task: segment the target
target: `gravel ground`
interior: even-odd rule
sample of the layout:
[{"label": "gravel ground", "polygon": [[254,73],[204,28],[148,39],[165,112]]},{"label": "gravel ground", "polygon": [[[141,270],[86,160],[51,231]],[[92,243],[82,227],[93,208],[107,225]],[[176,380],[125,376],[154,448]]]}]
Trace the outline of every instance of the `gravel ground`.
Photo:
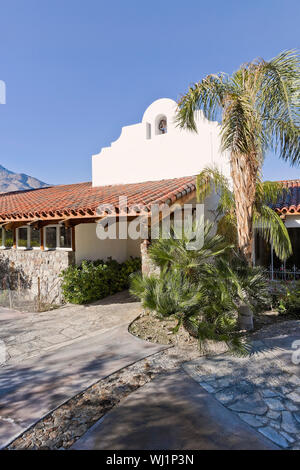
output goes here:
[{"label": "gravel ground", "polygon": [[134,335],[151,342],[168,345],[173,345],[185,347],[189,346],[198,349],[198,342],[196,338],[191,337],[187,331],[181,326],[177,334],[172,333],[178,321],[170,316],[168,319],[162,320],[153,313],[147,312],[144,311],[129,327],[129,331]]},{"label": "gravel ground", "polygon": [[[187,331],[181,326],[177,334],[173,334],[172,332],[178,321],[170,316],[168,319],[162,320],[153,313],[146,312],[144,311],[130,326],[129,331],[133,334],[147,341],[156,342],[162,344],[178,345],[183,347],[190,346],[194,348],[198,348],[198,342],[196,338],[191,337]],[[279,315],[277,311],[267,311],[255,315],[254,320],[254,330],[249,334],[251,335],[270,325],[279,324],[280,329],[280,323],[290,320],[295,320],[295,316],[284,314]]]}]

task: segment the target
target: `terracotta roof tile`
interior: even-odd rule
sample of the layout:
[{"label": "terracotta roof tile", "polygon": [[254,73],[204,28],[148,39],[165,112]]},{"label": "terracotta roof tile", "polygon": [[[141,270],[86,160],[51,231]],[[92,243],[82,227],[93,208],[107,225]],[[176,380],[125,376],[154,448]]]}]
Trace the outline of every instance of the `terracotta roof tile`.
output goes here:
[{"label": "terracotta roof tile", "polygon": [[[196,178],[192,176],[179,178],[151,181],[133,184],[93,187],[91,182],[66,185],[60,185],[32,190],[19,191],[0,194],[0,221],[25,220],[43,219],[67,217],[94,217],[100,214],[96,213],[98,206],[111,204],[116,211],[120,212],[119,201],[119,196],[126,196],[130,214],[136,214],[143,208],[149,211],[152,204],[173,203],[190,192],[196,190]],[[300,179],[281,181],[287,189],[285,196],[278,201],[274,208],[278,213],[290,215],[300,214]]]},{"label": "terracotta roof tile", "polygon": [[195,191],[196,187],[196,182],[194,176],[180,178],[131,184],[95,187],[89,182],[67,185],[61,185],[31,190],[19,191],[0,194],[0,219],[2,222],[8,220],[32,220],[36,218],[46,218],[73,217],[86,216],[95,217],[97,214],[96,210],[101,205],[111,204],[118,213],[119,209],[119,196],[127,196],[128,206],[132,208],[132,214],[139,206],[146,206],[146,210],[150,210],[151,204],[167,203],[169,204],[175,201],[191,191]]},{"label": "terracotta roof tile", "polygon": [[295,215],[300,214],[300,179],[293,180],[289,180],[279,181],[285,186],[286,190],[285,195],[281,198],[279,200],[274,207],[277,212],[284,215]]}]

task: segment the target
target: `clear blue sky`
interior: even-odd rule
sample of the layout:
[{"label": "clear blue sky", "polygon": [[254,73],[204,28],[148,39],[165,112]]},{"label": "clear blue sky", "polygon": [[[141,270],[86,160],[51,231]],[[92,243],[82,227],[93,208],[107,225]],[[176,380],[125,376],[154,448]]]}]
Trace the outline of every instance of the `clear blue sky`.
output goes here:
[{"label": "clear blue sky", "polygon": [[[7,86],[7,105],[0,105],[0,163],[12,170],[32,175],[50,183],[67,183],[91,180],[91,155],[98,152],[118,137],[122,126],[139,122],[145,109],[153,100],[163,97],[177,98],[184,93],[191,82],[199,80],[206,74],[219,71],[232,72],[242,63],[259,56],[269,59],[284,49],[299,47],[300,0],[216,0],[209,2],[202,0],[108,0],[13,0],[1,3],[0,18],[0,79],[5,81]],[[272,156],[265,161],[264,178],[272,179],[300,177],[300,169],[292,168]]]}]

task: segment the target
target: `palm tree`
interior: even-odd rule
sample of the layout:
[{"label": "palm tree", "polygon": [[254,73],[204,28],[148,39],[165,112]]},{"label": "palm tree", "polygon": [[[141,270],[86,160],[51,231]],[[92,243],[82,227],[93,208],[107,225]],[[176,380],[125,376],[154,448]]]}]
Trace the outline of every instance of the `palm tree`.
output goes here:
[{"label": "palm tree", "polygon": [[257,180],[259,176],[264,156],[267,149],[279,150],[280,157],[296,165],[300,161],[299,122],[300,71],[299,66],[299,55],[297,51],[284,51],[270,61],[260,59],[244,65],[230,76],[223,73],[208,75],[201,81],[191,86],[186,94],[179,101],[176,119],[179,127],[193,131],[197,131],[194,111],[202,110],[206,119],[220,120],[222,150],[230,153],[231,174],[233,185],[238,243],[240,250],[250,264],[252,252],[254,210],[257,193]]},{"label": "palm tree", "polygon": [[[291,256],[292,252],[292,248],[288,232],[283,222],[279,216],[272,208],[286,190],[283,185],[277,182],[262,182],[257,176],[256,181],[256,189],[252,215],[252,224],[258,228],[265,241],[272,244],[274,250],[279,259],[284,260]],[[214,191],[218,194],[219,198],[218,206],[215,211],[215,220],[217,224],[217,232],[228,242],[238,246],[237,233],[237,222],[235,194],[231,191],[229,181],[218,169],[206,167],[197,177],[197,195],[200,201],[204,201],[205,198]]]}]

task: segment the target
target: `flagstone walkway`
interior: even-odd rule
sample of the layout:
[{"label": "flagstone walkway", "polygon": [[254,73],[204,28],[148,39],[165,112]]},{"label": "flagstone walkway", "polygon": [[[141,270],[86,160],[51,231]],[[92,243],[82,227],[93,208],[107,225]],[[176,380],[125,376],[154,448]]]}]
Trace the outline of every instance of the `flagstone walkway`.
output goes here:
[{"label": "flagstone walkway", "polygon": [[[101,379],[166,347],[143,341],[131,335],[128,331],[128,324],[136,318],[140,310],[140,304],[131,300],[127,292],[123,292],[95,304],[84,307],[80,306],[70,306],[41,314],[23,314],[19,312],[0,310],[0,344],[2,363],[0,367],[0,447],[3,447],[39,420],[72,397]],[[2,353],[6,346],[7,354]]]},{"label": "flagstone walkway", "polygon": [[182,366],[186,372],[220,403],[230,410],[245,422],[282,448],[288,448],[300,450],[300,321],[294,321],[271,326],[254,335],[252,356],[245,358],[232,357],[226,354],[213,357],[200,358]]},{"label": "flagstone walkway", "polygon": [[68,345],[75,341],[90,338],[102,331],[108,330],[121,324],[128,325],[140,312],[140,303],[132,301],[127,291],[125,291],[89,305],[67,305],[55,310],[39,313],[20,312],[0,307],[0,341],[4,341],[6,350],[5,364],[10,365],[19,363],[43,353],[47,353]]}]

